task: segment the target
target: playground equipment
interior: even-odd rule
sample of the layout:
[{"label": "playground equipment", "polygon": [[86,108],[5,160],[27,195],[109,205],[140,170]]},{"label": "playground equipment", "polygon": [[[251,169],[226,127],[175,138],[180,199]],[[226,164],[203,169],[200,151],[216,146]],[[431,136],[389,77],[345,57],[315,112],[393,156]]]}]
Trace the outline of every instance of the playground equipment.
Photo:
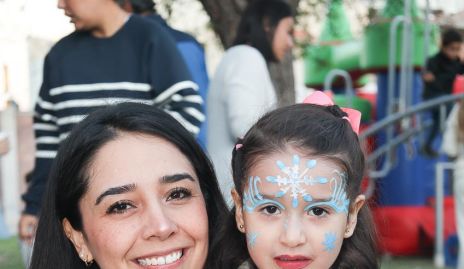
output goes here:
[{"label": "playground equipment", "polygon": [[[322,88],[321,81],[330,76],[333,69],[342,69],[355,80],[365,73],[376,72],[378,89],[376,103],[376,112],[377,122],[360,135],[364,144],[368,139],[376,143],[374,151],[368,153],[369,175],[371,182],[366,192],[378,198],[379,207],[375,209],[375,213],[383,243],[383,251],[393,254],[417,254],[421,249],[420,234],[424,232],[432,240],[439,234],[433,228],[435,217],[431,201],[435,194],[435,165],[437,161],[425,158],[416,153],[421,145],[423,134],[431,124],[427,112],[432,109],[440,107],[442,122],[446,117],[446,106],[457,100],[452,98],[422,103],[422,79],[419,71],[423,68],[426,59],[438,51],[439,28],[429,23],[430,6],[428,0],[425,16],[421,16],[415,0],[387,0],[383,12],[366,27],[363,37],[359,40],[353,39],[341,0],[332,0],[329,5],[329,10],[322,35],[316,44],[308,46],[305,52],[306,85],[315,88]],[[336,95],[334,99],[340,98],[347,103],[353,97]],[[447,235],[453,232],[451,228],[446,226]],[[386,219],[390,220],[388,224],[381,222]]]}]

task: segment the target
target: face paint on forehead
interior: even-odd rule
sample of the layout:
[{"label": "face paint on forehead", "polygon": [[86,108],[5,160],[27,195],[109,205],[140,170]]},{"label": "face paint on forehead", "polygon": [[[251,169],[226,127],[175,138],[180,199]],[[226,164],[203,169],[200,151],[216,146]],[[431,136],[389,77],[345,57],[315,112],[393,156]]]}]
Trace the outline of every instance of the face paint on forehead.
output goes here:
[{"label": "face paint on forehead", "polygon": [[324,251],[328,252],[332,252],[335,248],[335,244],[337,240],[336,238],[336,234],[331,232],[327,232],[329,233],[325,233],[324,240],[323,244],[325,248],[324,247]]},{"label": "face paint on forehead", "polygon": [[250,177],[249,180],[247,189],[244,191],[242,204],[243,202],[243,207],[246,211],[250,213],[254,211],[258,206],[269,203],[277,206],[281,209],[285,209],[285,206],[279,202],[271,199],[265,199],[260,193],[257,184],[261,182],[260,178],[256,176],[257,177]]},{"label": "face paint on forehead", "polygon": [[325,177],[314,177],[310,175],[308,177],[307,173],[312,169],[315,168],[317,164],[317,160],[308,160],[305,165],[305,169],[300,173],[300,157],[297,155],[293,155],[292,162],[292,166],[287,166],[281,161],[277,161],[276,163],[279,168],[285,175],[270,176],[266,177],[266,181],[276,184],[280,187],[280,191],[274,195],[278,198],[282,198],[285,194],[290,193],[292,200],[292,205],[294,208],[298,207],[299,202],[298,199],[300,195],[305,202],[310,202],[314,199],[306,192],[305,186],[312,186],[316,184],[324,184],[328,183],[328,179]]},{"label": "face paint on forehead", "polygon": [[328,206],[334,209],[338,213],[344,213],[348,214],[349,203],[349,199],[347,198],[346,189],[346,174],[342,172],[335,170],[334,172],[335,176],[330,181],[332,189],[330,200],[322,202],[309,203],[309,205],[305,208],[305,212],[311,208],[319,206]]}]

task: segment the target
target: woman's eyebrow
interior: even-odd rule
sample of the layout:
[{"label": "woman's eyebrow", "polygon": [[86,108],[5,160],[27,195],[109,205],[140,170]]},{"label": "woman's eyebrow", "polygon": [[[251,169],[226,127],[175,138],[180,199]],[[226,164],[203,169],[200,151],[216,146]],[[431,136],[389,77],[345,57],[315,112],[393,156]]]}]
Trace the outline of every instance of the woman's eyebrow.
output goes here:
[{"label": "woman's eyebrow", "polygon": [[188,173],[180,173],[178,174],[166,175],[161,178],[160,181],[161,184],[168,184],[177,182],[183,180],[187,179],[193,182],[196,180]]},{"label": "woman's eyebrow", "polygon": [[134,191],[136,188],[136,184],[128,184],[126,185],[115,187],[110,188],[105,191],[97,197],[95,205],[98,205],[106,196],[115,195],[121,194]]}]

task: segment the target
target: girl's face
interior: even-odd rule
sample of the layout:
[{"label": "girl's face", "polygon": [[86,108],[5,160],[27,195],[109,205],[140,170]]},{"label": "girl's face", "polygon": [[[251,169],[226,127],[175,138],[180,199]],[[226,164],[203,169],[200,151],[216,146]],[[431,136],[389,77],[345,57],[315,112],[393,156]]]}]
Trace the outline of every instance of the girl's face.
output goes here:
[{"label": "girl's face", "polygon": [[66,218],[63,222],[65,232],[73,243],[77,251],[86,260],[95,260],[102,269],[137,268],[187,268],[203,268],[208,249],[208,221],[205,203],[196,173],[188,159],[174,146],[163,139],[140,134],[122,134],[121,136],[103,146],[96,154],[89,168],[89,183],[88,190],[79,202],[79,206],[83,223],[83,232],[74,230]]},{"label": "girl's face", "polygon": [[248,250],[253,261],[259,269],[293,269],[312,268],[327,269],[334,263],[340,251],[344,239],[351,236],[356,225],[358,211],[364,203],[363,195],[358,196],[350,209],[349,202],[345,189],[345,180],[343,171],[331,161],[321,158],[307,159],[292,149],[286,152],[272,154],[267,158],[259,160],[250,170],[248,182],[243,192],[242,199],[235,192],[233,196],[237,207],[236,216],[238,227],[241,232],[246,233]]},{"label": "girl's face", "polygon": [[293,29],[294,21],[292,17],[287,17],[280,20],[275,30],[273,39],[272,44],[272,49],[274,54],[277,61],[282,61],[288,51],[292,49],[294,45],[293,40]]}]

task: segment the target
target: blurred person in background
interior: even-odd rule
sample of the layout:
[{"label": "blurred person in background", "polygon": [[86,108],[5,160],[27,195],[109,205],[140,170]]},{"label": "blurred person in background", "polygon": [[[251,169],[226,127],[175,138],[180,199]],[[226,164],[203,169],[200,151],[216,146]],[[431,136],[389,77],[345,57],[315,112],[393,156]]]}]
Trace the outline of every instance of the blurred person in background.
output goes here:
[{"label": "blurred person in background", "polygon": [[131,15],[120,7],[121,0],[58,0],[58,6],[75,26],[75,31],[55,44],[45,58],[43,80],[35,108],[34,119],[34,127],[36,142],[36,154],[35,165],[27,191],[22,197],[26,205],[19,222],[19,236],[23,240],[31,243],[34,237],[43,194],[50,168],[60,143],[69,133],[72,127],[93,111],[111,104],[123,102],[135,102],[153,105],[165,110],[180,122],[194,135],[198,134],[201,123],[204,118],[202,111],[202,99],[198,92],[198,86],[191,80],[191,76],[171,36],[158,24],[136,15]]},{"label": "blurred person in background", "polygon": [[221,188],[227,202],[232,202],[230,192],[232,181],[230,169],[231,153],[237,139],[243,135],[262,114],[277,107],[277,98],[267,65],[271,62],[280,62],[293,47],[293,30],[294,20],[291,8],[285,1],[277,0],[258,0],[250,2],[243,14],[237,30],[234,46],[228,49],[222,59],[211,82],[207,100],[208,108],[208,151],[214,163]]},{"label": "blurred person in background", "polygon": [[[440,51],[438,53],[427,60],[426,69],[423,78],[425,86],[423,96],[423,100],[429,100],[451,94],[453,83],[457,75],[464,74],[464,59],[460,58],[463,41],[462,37],[458,31],[454,29],[448,29],[442,34],[441,47]],[[431,112],[433,123],[422,149],[422,153],[426,156],[431,157],[436,157],[438,156],[437,152],[433,149],[433,143],[440,130],[440,113],[439,108],[434,108]],[[447,108],[447,114],[451,109]]]},{"label": "blurred person in background", "polygon": [[[126,0],[122,6],[128,12],[142,15],[161,24],[174,39],[178,49],[182,56],[189,70],[193,80],[199,87],[199,92],[204,101],[206,100],[209,81],[205,60],[205,54],[203,46],[191,35],[173,28],[169,26],[166,22],[157,12],[153,0]],[[203,148],[206,148],[206,144],[207,138],[206,134],[207,130],[207,121],[204,121],[201,126],[197,139],[197,141],[201,144]],[[203,107],[205,114],[207,113],[205,109],[207,104],[204,102]]]}]

